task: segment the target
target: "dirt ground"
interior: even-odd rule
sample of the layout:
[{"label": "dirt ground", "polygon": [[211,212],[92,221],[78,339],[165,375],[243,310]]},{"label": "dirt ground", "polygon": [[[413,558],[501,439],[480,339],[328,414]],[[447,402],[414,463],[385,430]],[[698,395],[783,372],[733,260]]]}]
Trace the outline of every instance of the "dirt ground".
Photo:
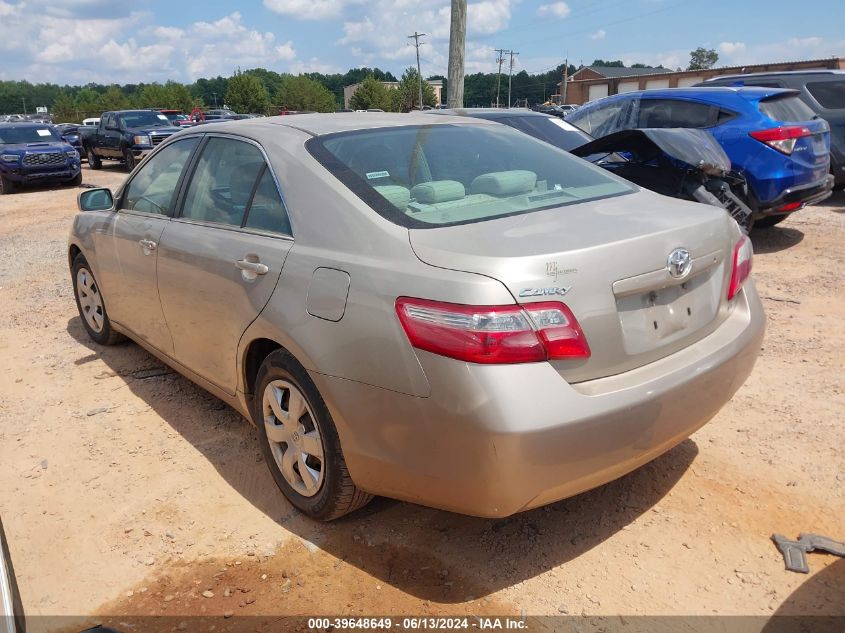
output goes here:
[{"label": "dirt ground", "polygon": [[[254,429],[228,407],[165,367],[133,343],[106,349],[87,341],[75,308],[66,261],[66,239],[79,189],[45,188],[0,198],[0,396],[0,507],[27,614],[106,617],[115,615],[446,614],[556,615],[561,614],[845,614],[845,559],[810,553],[810,576],[787,572],[769,536],[815,532],[845,541],[845,197],[841,193],[823,206],[803,210],[778,227],[754,233],[754,276],[770,320],[759,363],[745,386],[710,424],[672,451],[630,475],[592,492],[504,520],[483,520],[381,499],[362,511],[329,525],[316,524],[296,514],[277,490],[261,458]],[[117,167],[94,172],[84,168],[84,182],[115,188],[125,176]]]}]

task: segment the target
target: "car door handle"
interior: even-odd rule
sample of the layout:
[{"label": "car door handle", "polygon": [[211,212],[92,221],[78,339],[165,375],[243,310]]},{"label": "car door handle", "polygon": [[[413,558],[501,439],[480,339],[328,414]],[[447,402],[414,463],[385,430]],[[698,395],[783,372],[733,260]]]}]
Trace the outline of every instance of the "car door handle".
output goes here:
[{"label": "car door handle", "polygon": [[235,262],[235,266],[240,269],[258,275],[266,275],[269,271],[268,266],[259,262],[255,262],[242,259]]},{"label": "car door handle", "polygon": [[152,251],[157,249],[157,243],[154,241],[146,239],[140,239],[139,244],[146,250]]}]

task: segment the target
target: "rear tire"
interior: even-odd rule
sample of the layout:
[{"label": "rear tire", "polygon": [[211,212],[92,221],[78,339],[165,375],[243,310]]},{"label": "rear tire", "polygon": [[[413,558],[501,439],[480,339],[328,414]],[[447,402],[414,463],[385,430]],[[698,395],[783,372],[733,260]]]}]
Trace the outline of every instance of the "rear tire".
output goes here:
[{"label": "rear tire", "polygon": [[17,191],[17,183],[14,182],[1,175],[0,176],[0,195],[12,194]]},{"label": "rear tire", "polygon": [[357,488],[349,475],[336,429],[330,414],[314,383],[301,365],[286,350],[277,350],[266,358],[258,371],[253,406],[253,419],[258,429],[263,456],[276,483],[288,501],[310,518],[321,521],[331,521],[364,506],[372,499],[371,495]]},{"label": "rear tire", "polygon": [[102,162],[100,158],[94,152],[90,147],[86,149],[86,154],[88,162],[90,168],[94,170],[99,170],[102,166]]},{"label": "rear tire", "polygon": [[784,214],[780,215],[772,215],[757,219],[754,223],[754,228],[767,228],[772,227],[782,222],[788,218],[791,214]]},{"label": "rear tire", "polygon": [[95,342],[102,345],[113,345],[125,340],[124,336],[113,330],[106,309],[104,300],[98,284],[85,257],[80,252],[74,259],[71,269],[74,294],[81,320],[90,338]]}]

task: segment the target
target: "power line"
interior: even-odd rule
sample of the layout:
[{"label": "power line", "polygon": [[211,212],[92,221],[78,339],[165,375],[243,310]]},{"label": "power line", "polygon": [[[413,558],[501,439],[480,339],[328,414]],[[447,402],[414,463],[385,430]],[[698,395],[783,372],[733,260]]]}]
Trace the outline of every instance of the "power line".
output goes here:
[{"label": "power line", "polygon": [[407,36],[410,40],[412,37],[415,41],[414,45],[416,49],[416,55],[418,75],[419,85],[419,100],[418,105],[421,112],[423,108],[423,98],[422,77],[420,63],[419,48],[422,44],[420,43],[419,38],[427,35],[423,33],[418,33],[416,32],[412,35]]}]

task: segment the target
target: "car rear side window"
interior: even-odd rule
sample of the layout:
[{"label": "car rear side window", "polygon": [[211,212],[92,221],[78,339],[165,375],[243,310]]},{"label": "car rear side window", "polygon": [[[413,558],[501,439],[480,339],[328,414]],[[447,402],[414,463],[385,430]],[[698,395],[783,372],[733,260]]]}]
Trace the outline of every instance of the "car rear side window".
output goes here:
[{"label": "car rear side window", "polygon": [[786,122],[798,122],[809,121],[813,119],[815,114],[797,95],[791,94],[784,96],[777,96],[759,101],[759,110],[766,116],[775,121]]},{"label": "car rear side window", "polygon": [[816,101],[823,107],[827,109],[845,109],[845,80],[836,81],[814,82],[806,84],[807,89]]},{"label": "car rear side window", "polygon": [[260,177],[254,194],[247,210],[243,227],[264,231],[292,235],[291,227],[288,215],[280,196],[270,170],[265,167]]},{"label": "car rear side window", "polygon": [[638,128],[670,128],[674,127],[689,128],[704,128],[716,125],[720,111],[717,106],[698,102],[674,99],[640,99],[639,104]]},{"label": "car rear side window", "polygon": [[262,154],[256,146],[247,142],[229,138],[211,137],[203,149],[190,183],[182,210],[182,217],[194,220],[241,227],[249,202],[265,167],[265,162]]},{"label": "car rear side window", "polygon": [[618,116],[623,109],[624,103],[618,102],[595,108],[591,108],[583,112],[575,111],[567,117],[580,128],[594,137],[599,138],[617,131],[616,123]]},{"label": "car rear side window", "polygon": [[160,215],[168,215],[174,200],[175,190],[182,172],[191,154],[199,142],[199,137],[190,137],[171,143],[164,147],[148,160],[134,176],[127,186],[121,200],[120,209]]}]

